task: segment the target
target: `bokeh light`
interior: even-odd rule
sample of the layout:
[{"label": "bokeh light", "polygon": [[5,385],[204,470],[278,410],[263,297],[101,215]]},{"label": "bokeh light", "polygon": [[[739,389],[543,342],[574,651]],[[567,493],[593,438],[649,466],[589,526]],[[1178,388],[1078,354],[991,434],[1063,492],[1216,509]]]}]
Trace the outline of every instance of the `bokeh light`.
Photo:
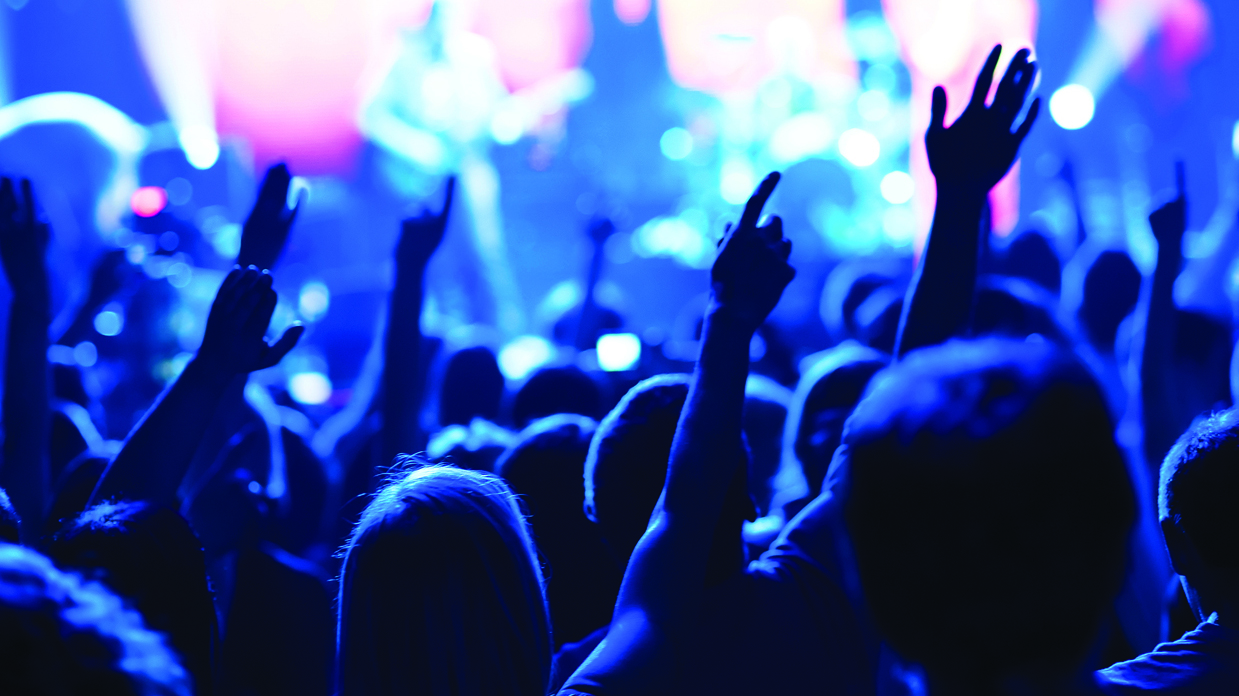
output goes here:
[{"label": "bokeh light", "polygon": [[1068,84],[1055,91],[1050,100],[1049,105],[1050,114],[1055,122],[1065,130],[1077,130],[1083,128],[1091,122],[1095,111],[1095,103],[1093,94],[1087,87],[1077,84]]}]

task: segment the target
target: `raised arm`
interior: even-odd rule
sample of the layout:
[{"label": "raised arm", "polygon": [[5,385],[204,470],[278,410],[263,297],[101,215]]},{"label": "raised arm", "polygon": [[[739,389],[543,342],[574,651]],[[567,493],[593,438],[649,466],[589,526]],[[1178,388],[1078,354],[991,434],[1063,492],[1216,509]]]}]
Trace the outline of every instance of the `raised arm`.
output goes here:
[{"label": "raised arm", "polygon": [[702,349],[673,445],[662,498],[628,565],[607,639],[567,683],[569,693],[648,694],[672,687],[679,631],[691,625],[704,584],[708,556],[729,483],[743,459],[741,425],[751,337],[778,301],[795,272],[787,262],[792,244],[782,237],[782,222],[777,216],[760,228],[757,223],[764,205],[780,178],[777,172],[767,177],[747,204],[740,222],[726,235],[712,270],[712,289],[704,324]]},{"label": "raised arm", "polygon": [[187,470],[220,402],[234,378],[275,365],[293,348],[303,332],[301,325],[290,327],[277,342],[269,345],[264,338],[277,302],[270,275],[251,266],[247,269],[235,268],[227,275],[211,307],[202,344],[197,354],[136,427],[117,456],[106,469],[91,499],[92,503],[115,496],[175,507],[177,489]]},{"label": "raised arm", "polygon": [[50,430],[50,374],[47,362],[48,334],[51,319],[49,282],[45,256],[49,233],[47,225],[40,221],[30,181],[22,179],[20,203],[11,179],[0,179],[0,260],[13,293],[9,317],[9,331],[4,376],[3,410],[4,440],[0,484],[7,492],[21,520],[21,535],[24,543],[31,544],[36,540],[49,504],[50,476],[48,457]]},{"label": "raised arm", "polygon": [[1149,221],[1158,245],[1157,262],[1146,304],[1147,314],[1138,335],[1140,350],[1132,353],[1140,360],[1138,371],[1140,380],[1139,393],[1145,461],[1152,467],[1157,467],[1186,424],[1181,422],[1176,376],[1173,363],[1173,348],[1177,330],[1177,310],[1173,295],[1174,284],[1183,263],[1182,244],[1186,226],[1186,202],[1183,167],[1181,162],[1177,167],[1177,197],[1150,214]]},{"label": "raised arm", "polygon": [[416,452],[424,447],[425,437],[420,428],[418,419],[425,382],[420,356],[422,340],[420,323],[425,291],[425,270],[444,235],[454,195],[455,181],[453,176],[447,180],[444,206],[437,215],[424,209],[419,216],[403,220],[401,234],[395,252],[395,281],[391,296],[384,342],[383,395],[383,461],[390,462],[398,454]]},{"label": "raised arm", "polygon": [[300,210],[304,195],[299,195],[296,206],[289,208],[287,201],[292,179],[287,166],[281,163],[268,168],[260,187],[256,201],[243,227],[241,245],[236,263],[243,268],[254,266],[261,270],[269,270],[273,268],[286,245],[290,230]]},{"label": "raised arm", "polygon": [[1022,108],[1037,71],[1036,62],[1028,62],[1029,50],[1023,49],[1014,56],[999,86],[992,104],[985,105],[1002,49],[996,45],[982,69],[966,110],[948,129],[944,124],[947,102],[946,91],[940,86],[934,89],[931,122],[925,138],[929,162],[936,179],[937,199],[932,227],[922,259],[908,292],[896,344],[896,358],[920,347],[937,344],[965,333],[970,322],[977,271],[981,223],[988,193],[1011,169],[1023,141],[1039,113],[1040,99],[1034,100],[1023,122],[1013,134],[1012,126]]}]

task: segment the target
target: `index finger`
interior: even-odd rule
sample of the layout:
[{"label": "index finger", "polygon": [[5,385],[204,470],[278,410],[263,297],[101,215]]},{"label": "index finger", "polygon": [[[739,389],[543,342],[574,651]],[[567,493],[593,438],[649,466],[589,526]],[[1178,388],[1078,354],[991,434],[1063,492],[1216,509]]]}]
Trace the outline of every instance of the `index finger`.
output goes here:
[{"label": "index finger", "polygon": [[765,205],[781,177],[780,172],[771,172],[761,183],[747,202],[737,228],[752,228],[756,227],[758,220]]},{"label": "index finger", "polygon": [[969,107],[978,106],[984,106],[986,100],[993,81],[994,74],[1003,48],[999,43],[992,50],[978,76],[970,102]]},{"label": "index finger", "polygon": [[447,178],[444,205],[439,217],[442,220],[446,220],[453,203],[456,180],[454,175]]}]

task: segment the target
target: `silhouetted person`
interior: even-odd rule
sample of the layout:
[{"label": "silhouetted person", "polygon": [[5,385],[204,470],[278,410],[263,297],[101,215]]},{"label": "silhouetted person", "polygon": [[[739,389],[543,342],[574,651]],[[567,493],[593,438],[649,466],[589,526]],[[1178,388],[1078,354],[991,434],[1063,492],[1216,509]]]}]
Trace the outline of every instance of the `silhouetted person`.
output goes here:
[{"label": "silhouetted person", "polygon": [[1012,237],[1001,250],[996,260],[997,272],[1009,276],[1025,279],[1054,294],[1058,294],[1061,288],[1062,263],[1050,239],[1038,229],[1026,229]]},{"label": "silhouetted person", "polygon": [[1083,297],[1078,316],[1087,339],[1103,354],[1113,354],[1115,347],[1115,341],[1120,323],[1135,307],[1139,296],[1142,279],[1141,274],[1125,251],[1107,250],[1098,255],[1085,274]]},{"label": "silhouetted person", "polygon": [[1239,487],[1239,411],[1232,409],[1202,418],[1178,439],[1162,464],[1158,500],[1160,522],[1172,564],[1199,625],[1174,641],[1159,645],[1152,652],[1101,671],[1099,675],[1120,694],[1222,694],[1239,692],[1239,633],[1233,625],[1239,604],[1239,555],[1235,542],[1239,529],[1239,510],[1233,502]]},{"label": "silhouetted person", "polygon": [[458,425],[467,425],[475,418],[482,418],[494,422],[498,420],[505,384],[494,354],[490,349],[479,345],[457,351],[448,359],[442,375],[438,408],[438,421],[441,426]]},{"label": "silhouetted person", "polygon": [[901,657],[924,667],[930,694],[1101,694],[1092,677],[1093,661],[1125,573],[1128,541],[1135,517],[1135,497],[1102,392],[1086,367],[1050,344],[990,340],[973,343],[949,343],[914,353],[881,375],[853,414],[827,484],[840,503],[867,606],[880,633]]},{"label": "silhouetted person", "polygon": [[590,376],[577,366],[569,366],[544,368],[534,373],[517,392],[512,404],[512,423],[518,429],[522,429],[537,419],[557,414],[575,414],[593,418],[600,417],[601,395],[599,387]]},{"label": "silhouetted person", "polygon": [[57,534],[47,551],[60,567],[80,573],[83,577],[100,582],[127,601],[143,615],[147,627],[165,634],[194,682],[194,693],[204,695],[216,693],[216,658],[219,650],[217,620],[201,545],[185,520],[174,511],[141,502],[106,502],[95,505],[70,522]]},{"label": "silhouetted person", "polygon": [[340,583],[337,656],[340,696],[486,694],[544,696],[551,680],[552,640],[542,578],[534,547],[514,494],[498,477],[480,472],[433,465],[395,473],[367,506],[346,548]]},{"label": "silhouetted person", "polygon": [[85,582],[76,575],[58,570],[44,557],[32,550],[9,544],[0,544],[0,670],[3,674],[3,692],[15,696],[40,696],[51,694],[70,696],[189,696],[192,692],[189,679],[161,635],[148,630],[137,612],[124,606],[119,598],[97,583]]}]

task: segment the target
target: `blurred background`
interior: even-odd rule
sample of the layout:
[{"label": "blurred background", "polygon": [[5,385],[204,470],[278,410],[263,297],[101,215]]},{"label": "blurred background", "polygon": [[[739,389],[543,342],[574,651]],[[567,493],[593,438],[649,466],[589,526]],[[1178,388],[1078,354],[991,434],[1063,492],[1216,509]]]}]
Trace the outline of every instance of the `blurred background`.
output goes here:
[{"label": "blurred background", "polygon": [[[715,243],[765,172],[778,168],[785,177],[768,210],[783,216],[799,274],[751,350],[758,371],[791,386],[801,358],[869,325],[898,310],[897,298],[870,293],[838,317],[839,293],[873,265],[886,276],[909,275],[929,226],[934,194],[922,144],[933,86],[947,86],[950,121],[961,111],[990,47],[1004,44],[1003,66],[1019,47],[1031,46],[1041,67],[1042,117],[1023,148],[1022,161],[990,198],[995,249],[1021,230],[1037,229],[1069,263],[1087,264],[1104,249],[1125,249],[1143,274],[1151,272],[1156,248],[1144,215],[1173,186],[1173,161],[1186,160],[1191,201],[1188,260],[1214,258],[1239,212],[1239,90],[1234,90],[1239,4],[1224,0],[326,0],[3,0],[0,4],[0,171],[32,177],[52,227],[59,330],[63,331],[92,292],[91,268],[109,250],[142,277],[93,315],[93,329],[52,348],[54,362],[84,367],[85,388],[116,412],[141,415],[156,390],[177,374],[200,342],[207,305],[239,248],[240,229],[266,167],[286,161],[304,203],[275,276],[281,300],[273,329],[301,320],[310,331],[286,361],[260,378],[319,423],[349,401],[376,338],[391,281],[391,254],[403,216],[442,206],[443,179],[454,172],[461,183],[447,239],[431,266],[424,329],[451,346],[487,345],[512,385],[543,365],[569,362],[633,377],[692,361]],[[1180,305],[1229,318],[1230,302],[1179,282]],[[603,314],[598,335],[581,336],[572,320],[590,289]],[[111,418],[104,436],[119,439],[134,422]],[[1065,306],[1081,293],[1068,276],[1061,290]]]}]

